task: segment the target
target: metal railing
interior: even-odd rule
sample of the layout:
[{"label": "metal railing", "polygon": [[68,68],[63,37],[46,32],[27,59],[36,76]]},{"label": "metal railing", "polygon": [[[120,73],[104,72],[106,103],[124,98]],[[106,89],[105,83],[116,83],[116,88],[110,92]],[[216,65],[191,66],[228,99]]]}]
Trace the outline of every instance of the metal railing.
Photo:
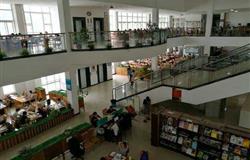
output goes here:
[{"label": "metal railing", "polygon": [[198,28],[194,28],[187,30],[183,28],[175,28],[177,29],[169,28],[163,29],[147,30],[149,29],[139,30],[118,31],[96,32],[70,32],[71,46],[72,51],[93,50],[98,50],[121,49],[136,48],[152,46],[163,44],[167,42],[167,38],[177,37],[184,36],[204,36],[204,32],[203,32]]},{"label": "metal railing", "polygon": [[7,59],[17,57],[26,57],[35,55],[39,54],[43,54],[56,53],[66,51],[65,40],[65,34],[63,33],[52,33],[50,34],[27,34],[29,35],[15,34],[17,35],[11,34],[13,35],[0,36],[0,51],[1,51],[0,55],[0,59]]},{"label": "metal railing", "polygon": [[196,66],[187,70],[182,70],[180,66],[178,70],[171,68],[173,69],[168,69],[152,72],[141,77],[137,79],[131,83],[126,83],[117,87],[112,90],[113,99],[118,100],[122,100],[126,98],[154,88],[163,85],[187,89],[190,89],[211,83],[246,72],[250,71],[250,48],[247,48],[236,55],[231,55],[217,60],[213,62],[210,62]]}]

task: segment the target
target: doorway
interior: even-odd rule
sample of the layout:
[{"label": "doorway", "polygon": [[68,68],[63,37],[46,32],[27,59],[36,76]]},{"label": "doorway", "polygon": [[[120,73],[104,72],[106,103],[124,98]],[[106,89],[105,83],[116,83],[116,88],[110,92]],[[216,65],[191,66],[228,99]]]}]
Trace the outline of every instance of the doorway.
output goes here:
[{"label": "doorway", "polygon": [[74,32],[82,32],[82,30],[86,30],[86,21],[85,17],[73,17],[73,26]]},{"label": "doorway", "polygon": [[94,25],[95,39],[96,42],[102,42],[103,38],[103,36],[104,32],[103,34],[104,28],[104,18],[96,18],[92,19],[94,20]]}]

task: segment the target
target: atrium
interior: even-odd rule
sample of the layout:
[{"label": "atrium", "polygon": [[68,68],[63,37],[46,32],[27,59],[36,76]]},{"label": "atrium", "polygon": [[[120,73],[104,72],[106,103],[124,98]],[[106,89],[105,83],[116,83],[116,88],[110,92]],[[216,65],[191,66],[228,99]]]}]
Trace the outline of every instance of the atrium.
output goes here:
[{"label": "atrium", "polygon": [[0,0],[0,160],[68,160],[73,159],[96,160],[210,160],[250,160],[250,8],[250,0],[114,0]]}]

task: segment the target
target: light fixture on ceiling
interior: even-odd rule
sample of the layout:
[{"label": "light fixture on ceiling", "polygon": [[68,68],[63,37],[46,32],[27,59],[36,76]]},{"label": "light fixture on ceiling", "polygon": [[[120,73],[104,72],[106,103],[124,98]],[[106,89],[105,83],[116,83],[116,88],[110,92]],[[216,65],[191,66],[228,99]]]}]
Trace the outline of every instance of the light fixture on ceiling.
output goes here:
[{"label": "light fixture on ceiling", "polygon": [[234,10],[235,13],[240,12],[238,10]]},{"label": "light fixture on ceiling", "polygon": [[233,10],[235,9],[230,9],[231,12],[235,11]]}]

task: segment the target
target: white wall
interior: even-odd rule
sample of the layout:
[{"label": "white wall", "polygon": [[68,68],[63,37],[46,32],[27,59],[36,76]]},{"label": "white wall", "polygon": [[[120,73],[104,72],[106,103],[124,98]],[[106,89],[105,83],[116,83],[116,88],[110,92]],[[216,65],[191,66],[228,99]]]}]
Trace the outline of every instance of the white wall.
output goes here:
[{"label": "white wall", "polygon": [[[93,18],[104,18],[104,25],[105,27],[109,23],[105,17],[107,17],[104,15],[108,15],[109,9],[106,7],[90,7],[76,6],[72,6],[70,7],[71,11],[71,22],[73,27],[73,20],[72,22],[73,17],[85,17],[86,19],[86,26],[88,30],[88,31],[92,31],[94,27],[93,24],[94,26]],[[87,12],[91,12],[92,15],[90,16],[87,15]],[[87,24],[87,20],[89,19],[92,23]]]},{"label": "white wall", "polygon": [[161,86],[163,87],[159,87],[149,91],[143,93],[138,95],[140,100],[140,104],[141,106],[139,107],[143,107],[143,100],[148,96],[150,97],[152,105],[153,104],[154,104],[164,101],[171,99],[172,99],[172,88]]},{"label": "white wall", "polygon": [[201,104],[228,97],[230,97],[250,92],[250,73],[246,73],[241,75],[230,78],[207,85],[191,90],[182,90],[182,101],[187,103],[196,104]]},{"label": "white wall", "polygon": [[239,126],[247,128],[250,128],[250,122],[249,124],[250,120],[250,111],[243,110],[242,109],[240,113]]},{"label": "white wall", "polygon": [[[91,85],[94,85],[98,83],[98,78],[97,65],[94,65],[89,67],[90,69],[90,73]],[[95,68],[92,68],[93,67]]]},{"label": "white wall", "polygon": [[239,13],[230,12],[228,17],[228,21],[231,26],[238,26],[239,23],[241,23],[241,25],[247,25],[247,23],[250,23],[250,16],[249,18],[250,14],[250,11],[246,12],[246,11],[242,12],[237,12]]},{"label": "white wall", "polygon": [[111,63],[107,63],[107,79],[110,80],[112,79],[112,64]]}]

